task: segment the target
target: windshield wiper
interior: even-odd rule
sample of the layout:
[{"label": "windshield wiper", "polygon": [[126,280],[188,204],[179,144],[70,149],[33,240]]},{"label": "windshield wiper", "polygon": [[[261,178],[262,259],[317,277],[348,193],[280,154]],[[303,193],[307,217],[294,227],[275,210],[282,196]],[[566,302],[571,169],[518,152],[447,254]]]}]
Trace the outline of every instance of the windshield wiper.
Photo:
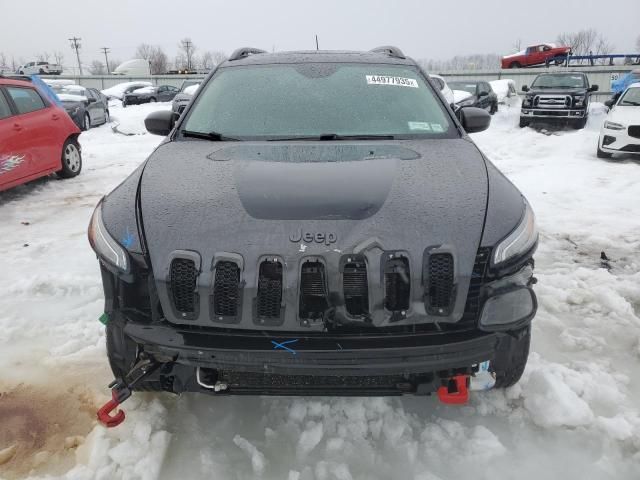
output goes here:
[{"label": "windshield wiper", "polygon": [[624,105],[636,106],[640,106],[640,102],[630,101],[625,100],[619,105],[626,106]]},{"label": "windshield wiper", "polygon": [[269,139],[269,141],[331,141],[338,140],[336,141],[345,140],[393,140],[395,135],[385,134],[367,134],[345,135],[340,135],[333,133],[327,133],[314,136],[281,137]]},{"label": "windshield wiper", "polygon": [[185,137],[196,138],[208,140],[213,141],[240,141],[239,139],[231,137],[226,136],[220,133],[214,131],[210,132],[202,132],[186,130],[183,129],[179,132]]}]

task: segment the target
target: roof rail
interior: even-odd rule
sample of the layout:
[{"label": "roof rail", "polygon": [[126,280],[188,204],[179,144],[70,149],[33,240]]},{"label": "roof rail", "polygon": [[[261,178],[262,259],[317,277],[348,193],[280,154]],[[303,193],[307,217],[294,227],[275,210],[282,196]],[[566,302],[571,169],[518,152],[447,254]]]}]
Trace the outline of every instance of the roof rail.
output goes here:
[{"label": "roof rail", "polygon": [[264,50],[250,47],[243,47],[235,50],[228,59],[229,61],[233,61],[248,57],[250,55],[268,53]]},{"label": "roof rail", "polygon": [[392,46],[382,46],[369,50],[372,52],[385,54],[395,58],[405,59],[406,57],[402,51],[398,47]]},{"label": "roof rail", "polygon": [[32,78],[28,76],[24,75],[14,74],[1,74],[0,72],[0,78],[15,80],[29,81],[30,83],[32,80]]}]

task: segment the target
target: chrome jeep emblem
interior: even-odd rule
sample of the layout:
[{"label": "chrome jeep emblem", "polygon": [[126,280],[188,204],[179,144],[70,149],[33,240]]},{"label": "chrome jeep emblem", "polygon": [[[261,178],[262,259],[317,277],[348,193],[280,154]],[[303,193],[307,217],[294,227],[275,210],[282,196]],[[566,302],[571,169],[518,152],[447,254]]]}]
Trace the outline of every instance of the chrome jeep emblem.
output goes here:
[{"label": "chrome jeep emblem", "polygon": [[300,242],[309,243],[323,243],[328,246],[336,242],[337,240],[337,235],[332,232],[303,232],[301,228],[289,235],[289,240],[294,243]]}]

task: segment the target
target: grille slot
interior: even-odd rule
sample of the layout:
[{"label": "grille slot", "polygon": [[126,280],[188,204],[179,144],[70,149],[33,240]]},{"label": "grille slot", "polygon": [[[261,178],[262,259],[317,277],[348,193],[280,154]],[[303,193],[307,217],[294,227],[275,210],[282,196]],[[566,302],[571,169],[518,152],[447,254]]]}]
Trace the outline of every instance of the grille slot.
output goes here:
[{"label": "grille slot", "polygon": [[491,248],[480,248],[477,253],[467,295],[467,299],[463,316],[459,324],[468,323],[475,323],[479,316],[481,304],[480,293],[482,286],[487,280],[487,268],[491,252]]},{"label": "grille slot", "polygon": [[384,302],[386,309],[393,312],[400,311],[404,311],[409,308],[410,300],[410,269],[408,259],[404,257],[390,259],[386,262],[384,272],[385,295]]},{"label": "grille slot", "polygon": [[366,264],[362,261],[358,262],[347,263],[344,268],[343,279],[343,289],[345,301],[345,306],[348,313],[353,316],[364,316],[369,314],[368,280]]},{"label": "grille slot", "polygon": [[235,317],[238,313],[240,294],[240,269],[236,263],[229,261],[220,261],[216,263],[213,292],[213,297],[214,315],[221,317]]},{"label": "grille slot", "polygon": [[171,261],[170,270],[170,284],[173,303],[176,311],[185,314],[195,314],[197,293],[196,292],[196,284],[197,272],[194,260],[179,258],[175,258]]},{"label": "grille slot", "polygon": [[451,305],[454,295],[454,265],[453,256],[449,253],[435,253],[429,256],[428,269],[428,284],[427,288],[428,300],[428,309],[430,313],[445,315],[449,314]]},{"label": "grille slot", "polygon": [[279,318],[281,309],[282,297],[283,273],[282,264],[278,261],[273,261],[265,260],[260,264],[259,273],[257,299],[257,316],[264,318]]},{"label": "grille slot", "polygon": [[299,313],[300,318],[307,319],[322,319],[324,313],[328,308],[328,297],[325,268],[324,264],[314,261],[310,261],[303,264],[301,269],[300,288]]},{"label": "grille slot", "polygon": [[629,136],[636,138],[640,138],[640,125],[633,125],[628,127],[628,132]]}]

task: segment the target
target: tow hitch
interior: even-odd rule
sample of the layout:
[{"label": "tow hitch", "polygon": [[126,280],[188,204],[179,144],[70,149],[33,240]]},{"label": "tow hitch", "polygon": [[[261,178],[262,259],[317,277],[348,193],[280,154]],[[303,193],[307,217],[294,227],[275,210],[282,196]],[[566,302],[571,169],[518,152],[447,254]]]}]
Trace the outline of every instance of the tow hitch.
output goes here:
[{"label": "tow hitch", "polygon": [[142,380],[157,370],[162,364],[151,357],[146,357],[139,360],[130,371],[126,374],[124,378],[117,378],[108,385],[111,389],[112,399],[103,405],[97,412],[98,421],[107,428],[115,427],[121,424],[125,419],[125,412],[119,409],[114,415],[110,414],[121,404],[131,396],[133,388]]},{"label": "tow hitch", "polygon": [[468,381],[469,377],[468,375],[456,375],[450,379],[447,386],[442,386],[438,388],[437,393],[439,399],[442,403],[458,405],[466,404],[469,399]]}]

